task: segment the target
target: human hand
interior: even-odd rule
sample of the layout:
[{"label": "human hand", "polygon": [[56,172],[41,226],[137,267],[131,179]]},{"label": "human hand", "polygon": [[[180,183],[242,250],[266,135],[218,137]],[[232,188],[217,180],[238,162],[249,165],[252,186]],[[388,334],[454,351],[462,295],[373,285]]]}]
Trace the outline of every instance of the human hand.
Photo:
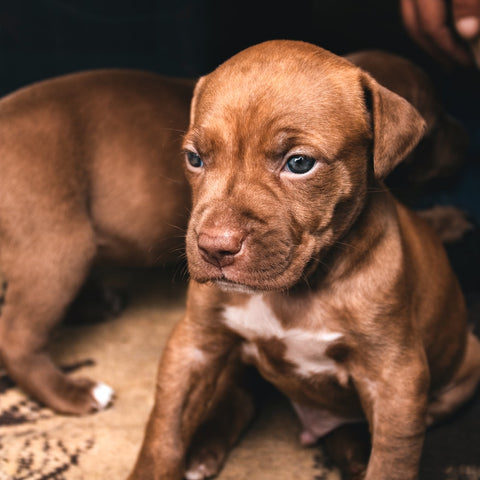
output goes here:
[{"label": "human hand", "polygon": [[430,54],[441,62],[446,64],[459,63],[463,65],[471,65],[475,56],[480,68],[480,0],[443,0],[400,0],[403,21],[409,33],[416,42]]}]

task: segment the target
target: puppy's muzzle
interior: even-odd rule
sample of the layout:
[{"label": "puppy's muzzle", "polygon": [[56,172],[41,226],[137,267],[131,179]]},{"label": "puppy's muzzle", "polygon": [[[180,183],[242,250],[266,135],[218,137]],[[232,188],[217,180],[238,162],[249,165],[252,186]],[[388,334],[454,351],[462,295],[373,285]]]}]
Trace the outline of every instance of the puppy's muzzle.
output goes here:
[{"label": "puppy's muzzle", "polygon": [[243,232],[229,229],[211,228],[209,229],[203,229],[198,235],[197,240],[197,244],[201,257],[207,262],[219,268],[223,268],[233,264],[236,258],[242,250],[246,234]]}]

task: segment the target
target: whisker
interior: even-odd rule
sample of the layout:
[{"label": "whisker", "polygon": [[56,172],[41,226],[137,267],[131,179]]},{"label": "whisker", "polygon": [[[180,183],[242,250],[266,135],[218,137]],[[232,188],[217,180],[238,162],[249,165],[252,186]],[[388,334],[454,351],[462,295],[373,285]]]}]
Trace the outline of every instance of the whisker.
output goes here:
[{"label": "whisker", "polygon": [[187,280],[189,279],[189,275],[188,266],[186,263],[182,263],[177,266],[173,275],[174,280],[175,280],[179,277],[181,281]]},{"label": "whisker", "polygon": [[187,230],[187,228],[176,225],[177,224],[166,223],[166,225],[172,228],[179,230],[185,234],[186,234]]},{"label": "whisker", "polygon": [[338,241],[336,242],[335,242],[334,246],[337,246],[344,251],[350,250],[358,250],[358,247],[352,244],[347,243],[339,241]]},{"label": "whisker", "polygon": [[162,130],[176,132],[181,133],[185,135],[186,134],[186,130],[182,129],[178,129],[171,127],[162,127]]},{"label": "whisker", "polygon": [[309,281],[308,277],[304,272],[301,277],[304,282],[306,285],[309,291],[312,291],[312,288]]}]

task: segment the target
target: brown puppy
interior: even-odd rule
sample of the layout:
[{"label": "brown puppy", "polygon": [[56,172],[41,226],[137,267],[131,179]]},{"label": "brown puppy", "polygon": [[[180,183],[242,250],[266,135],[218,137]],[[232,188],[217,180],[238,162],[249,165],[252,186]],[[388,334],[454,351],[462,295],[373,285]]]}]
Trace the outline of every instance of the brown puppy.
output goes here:
[{"label": "brown puppy", "polygon": [[426,425],[451,412],[473,393],[480,376],[480,348],[477,339],[467,331],[463,298],[439,240],[427,224],[396,201],[381,181],[411,150],[422,136],[426,123],[409,103],[377,83],[373,78],[349,62],[315,46],[299,42],[272,41],[242,51],[198,82],[192,104],[190,128],[184,142],[187,170],[193,193],[193,207],[187,235],[187,252],[191,276],[186,315],[173,332],[160,362],[156,397],[139,458],[130,479],[200,479],[215,474],[254,411],[242,373],[245,364],[253,364],[264,377],[290,398],[303,425],[302,442],[308,444],[342,426],[337,432],[355,442],[358,423],[367,420],[373,443],[366,473],[353,448],[343,446],[345,475],[369,480],[416,479]]},{"label": "brown puppy", "polygon": [[48,333],[58,321],[84,281],[93,262],[106,260],[127,264],[152,265],[178,258],[183,241],[182,229],[186,226],[190,194],[184,174],[179,166],[182,137],[188,125],[188,113],[194,82],[164,78],[153,74],[130,71],[98,71],[67,76],[37,84],[15,92],[0,101],[0,268],[7,286],[0,317],[0,357],[12,378],[25,389],[49,406],[62,412],[83,413],[105,406],[113,393],[109,387],[87,380],[74,380],[59,372],[45,351]]},{"label": "brown puppy", "polygon": [[434,85],[422,70],[404,58],[381,51],[373,51],[369,50],[350,54],[345,58],[369,73],[383,86],[400,95],[415,106],[426,122],[426,129],[423,138],[412,152],[403,160],[394,173],[388,177],[388,185],[393,188],[396,196],[400,195],[405,200],[422,191],[422,187],[429,182],[448,179],[462,167],[466,158],[467,136],[466,131],[456,120],[446,113],[436,95]]}]

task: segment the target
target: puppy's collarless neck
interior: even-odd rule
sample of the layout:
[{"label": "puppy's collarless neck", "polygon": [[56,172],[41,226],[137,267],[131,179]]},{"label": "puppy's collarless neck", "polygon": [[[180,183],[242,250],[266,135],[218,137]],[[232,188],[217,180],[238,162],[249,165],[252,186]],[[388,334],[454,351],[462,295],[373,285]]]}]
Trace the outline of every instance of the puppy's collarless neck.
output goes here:
[{"label": "puppy's collarless neck", "polygon": [[[390,219],[397,216],[395,206],[395,199],[388,191],[382,189],[373,194],[369,195],[360,213],[348,228],[343,235],[339,236],[323,253],[321,251],[318,259],[314,259],[306,266],[305,273],[301,281],[290,289],[291,293],[301,292],[305,290],[316,290],[348,276],[362,268],[387,235],[399,238],[398,225]],[[389,210],[389,215],[381,214]]]}]

